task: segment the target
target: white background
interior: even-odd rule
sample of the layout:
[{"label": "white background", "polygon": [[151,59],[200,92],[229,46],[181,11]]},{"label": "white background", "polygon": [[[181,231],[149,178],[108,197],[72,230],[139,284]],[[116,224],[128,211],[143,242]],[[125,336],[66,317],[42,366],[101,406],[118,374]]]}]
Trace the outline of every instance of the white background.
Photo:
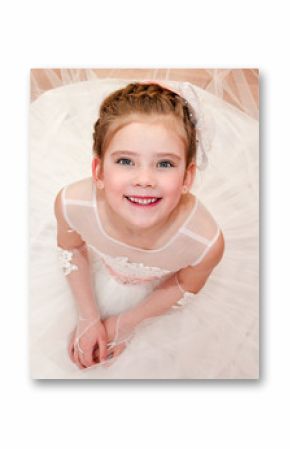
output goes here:
[{"label": "white background", "polygon": [[[149,1],[106,2],[106,7],[97,1],[39,1],[11,1],[0,9],[1,57],[1,238],[1,371],[1,407],[2,411],[0,441],[2,447],[58,448],[105,447],[147,448],[156,447],[175,448],[179,447],[218,448],[289,447],[290,439],[286,426],[289,422],[289,303],[289,155],[290,101],[289,56],[289,28],[286,2],[277,0],[271,7],[261,2],[259,9],[254,2],[212,1],[188,2],[180,0],[176,3]],[[33,381],[29,379],[28,352],[28,139],[29,71],[31,67],[104,68],[131,67],[260,68],[261,108],[261,314],[261,380],[248,382],[234,381],[98,381]]]}]

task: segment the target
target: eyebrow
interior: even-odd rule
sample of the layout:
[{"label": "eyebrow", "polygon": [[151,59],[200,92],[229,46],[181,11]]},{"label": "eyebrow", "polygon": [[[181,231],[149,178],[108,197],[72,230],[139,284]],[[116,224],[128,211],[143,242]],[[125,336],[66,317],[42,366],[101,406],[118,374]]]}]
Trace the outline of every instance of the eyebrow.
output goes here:
[{"label": "eyebrow", "polygon": [[[128,151],[115,151],[111,153],[111,156],[122,155],[128,155],[135,156],[139,157],[139,154],[132,151],[130,151],[126,150]],[[181,160],[181,157],[178,155],[174,153],[167,153],[159,152],[154,154],[158,157],[169,157],[174,158],[178,160]]]}]

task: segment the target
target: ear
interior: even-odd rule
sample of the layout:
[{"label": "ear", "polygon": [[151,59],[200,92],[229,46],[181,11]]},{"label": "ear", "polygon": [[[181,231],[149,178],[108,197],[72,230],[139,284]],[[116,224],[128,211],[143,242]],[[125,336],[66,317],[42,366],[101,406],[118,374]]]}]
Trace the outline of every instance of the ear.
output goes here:
[{"label": "ear", "polygon": [[103,188],[103,182],[102,177],[103,179],[102,166],[101,161],[99,157],[95,156],[92,160],[92,175],[93,179],[97,182],[97,186],[100,188]]},{"label": "ear", "polygon": [[194,181],[196,173],[196,165],[194,161],[192,161],[187,168],[185,172],[183,183],[183,187],[184,191],[189,191]]}]

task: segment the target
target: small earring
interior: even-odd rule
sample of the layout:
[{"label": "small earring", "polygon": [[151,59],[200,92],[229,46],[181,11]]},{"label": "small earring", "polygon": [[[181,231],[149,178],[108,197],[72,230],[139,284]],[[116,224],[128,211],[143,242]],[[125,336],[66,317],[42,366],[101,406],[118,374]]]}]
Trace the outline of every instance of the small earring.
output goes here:
[{"label": "small earring", "polygon": [[101,180],[97,180],[96,183],[98,189],[103,189],[104,187],[104,185],[102,181]]},{"label": "small earring", "polygon": [[187,186],[183,186],[182,189],[182,193],[184,194],[188,192],[188,187]]}]

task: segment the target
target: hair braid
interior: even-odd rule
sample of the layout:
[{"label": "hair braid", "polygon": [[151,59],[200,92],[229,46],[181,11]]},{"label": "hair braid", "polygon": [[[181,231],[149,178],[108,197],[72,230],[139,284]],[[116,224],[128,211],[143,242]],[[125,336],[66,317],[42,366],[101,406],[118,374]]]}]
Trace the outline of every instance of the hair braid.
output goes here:
[{"label": "hair braid", "polygon": [[[152,83],[130,83],[125,87],[114,92],[104,99],[100,107],[100,116],[94,126],[93,141],[93,153],[102,160],[106,146],[116,132],[121,126],[123,122],[135,115],[145,115],[149,116],[160,115],[173,116],[179,123],[185,137],[187,146],[186,157],[186,166],[196,157],[196,135],[194,119],[194,111],[189,110],[187,103],[183,98],[176,93],[158,84]],[[189,113],[193,114],[192,118]]]}]

